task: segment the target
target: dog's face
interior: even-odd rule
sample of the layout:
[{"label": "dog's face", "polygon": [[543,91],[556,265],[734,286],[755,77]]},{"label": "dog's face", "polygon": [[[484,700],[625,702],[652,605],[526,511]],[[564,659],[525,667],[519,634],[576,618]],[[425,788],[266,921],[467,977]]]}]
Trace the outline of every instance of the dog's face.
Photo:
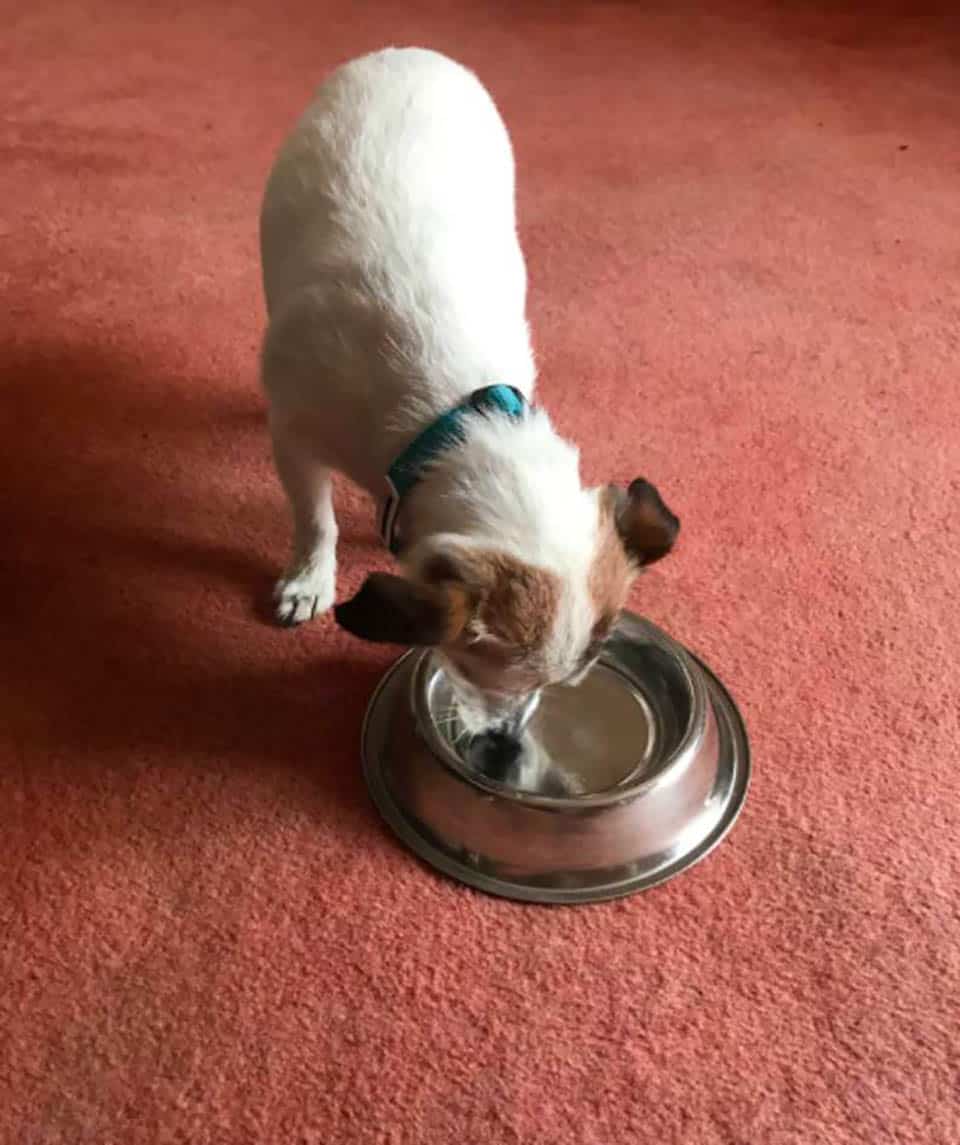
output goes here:
[{"label": "dog's face", "polygon": [[337,621],[353,634],[372,641],[435,647],[445,662],[458,702],[460,720],[469,732],[511,731],[529,705],[530,697],[549,684],[576,683],[592,665],[613,628],[637,571],[668,554],[675,541],[680,524],[650,483],[638,479],[625,491],[612,487],[594,491],[597,528],[563,570],[543,568],[464,537],[438,537],[412,551],[405,576],[376,573],[370,576],[354,599],[336,608]]}]

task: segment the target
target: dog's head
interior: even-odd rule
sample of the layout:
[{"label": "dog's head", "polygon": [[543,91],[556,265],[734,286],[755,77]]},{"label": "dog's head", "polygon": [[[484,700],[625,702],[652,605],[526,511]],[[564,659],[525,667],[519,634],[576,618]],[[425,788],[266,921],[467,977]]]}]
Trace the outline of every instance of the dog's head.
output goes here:
[{"label": "dog's head", "polygon": [[651,483],[638,478],[626,491],[612,486],[585,494],[593,499],[596,525],[592,535],[569,547],[562,567],[544,567],[466,536],[440,535],[414,547],[405,560],[405,575],[371,574],[355,597],[335,609],[338,623],[356,636],[378,642],[435,647],[445,661],[459,704],[460,719],[471,733],[506,730],[528,709],[530,697],[549,684],[576,683],[592,665],[612,630],[637,571],[667,555],[675,541],[680,524]]}]

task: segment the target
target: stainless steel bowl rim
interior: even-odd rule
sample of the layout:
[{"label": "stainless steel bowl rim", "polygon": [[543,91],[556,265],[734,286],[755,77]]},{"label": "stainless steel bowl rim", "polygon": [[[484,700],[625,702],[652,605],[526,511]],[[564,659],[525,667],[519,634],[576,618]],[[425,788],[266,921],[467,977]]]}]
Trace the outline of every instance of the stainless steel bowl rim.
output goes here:
[{"label": "stainless steel bowl rim", "polygon": [[[738,708],[724,685],[698,656],[688,652],[686,664],[694,666],[694,675],[702,676],[709,705],[709,722],[720,734],[719,776],[724,775],[721,811],[704,834],[662,862],[663,855],[638,849],[635,857],[591,877],[588,869],[575,884],[564,878],[552,883],[544,878],[543,869],[517,870],[508,859],[506,869],[479,869],[469,858],[470,853],[433,834],[433,821],[421,819],[399,800],[384,764],[383,743],[376,749],[373,743],[389,729],[391,720],[402,718],[409,734],[418,740],[424,753],[452,782],[463,783],[462,773],[446,770],[416,731],[409,701],[409,687],[419,652],[415,649],[400,655],[377,684],[363,721],[362,756],[364,775],[371,798],[388,826],[421,860],[457,881],[482,892],[527,903],[559,905],[581,905],[604,902],[647,890],[672,879],[707,857],[732,829],[744,804],[750,784],[751,757],[749,740]],[[635,633],[669,638],[648,621],[625,612],[624,619]],[[467,783],[484,803],[504,803],[502,791],[479,788],[471,781]],[[529,805],[525,800],[507,804],[526,813]],[[660,798],[665,793],[653,791],[650,797]],[[564,807],[578,806],[574,800]]]}]

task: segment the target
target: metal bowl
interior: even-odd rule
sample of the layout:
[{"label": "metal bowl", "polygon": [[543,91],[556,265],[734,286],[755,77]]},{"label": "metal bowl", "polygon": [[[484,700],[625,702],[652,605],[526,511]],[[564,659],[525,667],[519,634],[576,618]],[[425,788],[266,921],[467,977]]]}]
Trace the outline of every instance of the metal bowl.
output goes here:
[{"label": "metal bowl", "polygon": [[596,901],[626,895],[665,881],[704,857],[730,829],[745,799],[749,776],[749,748],[744,726],[731,697],[708,668],[650,622],[625,612],[598,663],[577,687],[549,689],[529,719],[522,756],[501,773],[482,769],[463,748],[443,667],[429,651],[409,651],[386,673],[369,705],[361,739],[365,777],[374,802],[389,825],[412,850],[436,868],[478,889],[515,899],[559,903]]}]

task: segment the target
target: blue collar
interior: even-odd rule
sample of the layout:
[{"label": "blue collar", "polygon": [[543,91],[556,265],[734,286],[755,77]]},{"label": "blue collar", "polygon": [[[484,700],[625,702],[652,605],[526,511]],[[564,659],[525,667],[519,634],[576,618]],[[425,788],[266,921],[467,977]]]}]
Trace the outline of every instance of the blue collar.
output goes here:
[{"label": "blue collar", "polygon": [[402,498],[421,480],[427,467],[441,453],[465,439],[464,421],[473,413],[484,415],[501,413],[514,420],[522,419],[528,408],[527,401],[516,388],[498,383],[478,390],[457,406],[443,414],[418,435],[413,441],[393,462],[386,477],[387,493],[380,521],[381,538],[392,553],[396,554],[400,548],[396,532],[396,522]]}]

